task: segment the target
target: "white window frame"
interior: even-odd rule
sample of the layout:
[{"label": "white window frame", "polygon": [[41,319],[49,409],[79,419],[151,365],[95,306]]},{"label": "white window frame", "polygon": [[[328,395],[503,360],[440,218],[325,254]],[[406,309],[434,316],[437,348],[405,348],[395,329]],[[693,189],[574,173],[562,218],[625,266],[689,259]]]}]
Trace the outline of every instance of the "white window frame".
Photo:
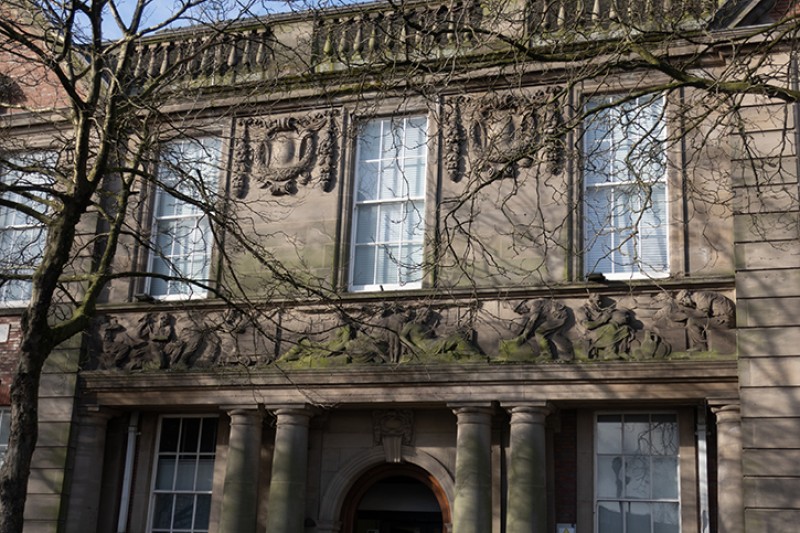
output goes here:
[{"label": "white window frame", "polygon": [[[351,292],[362,292],[392,290],[409,290],[421,288],[425,273],[423,267],[424,257],[427,192],[429,121],[425,114],[410,114],[399,116],[375,118],[360,124],[364,128],[369,124],[380,124],[381,132],[379,136],[381,143],[377,151],[380,155],[384,153],[383,139],[387,126],[394,128],[396,123],[401,122],[402,126],[404,144],[400,149],[400,156],[362,160],[362,133],[358,135],[356,141],[353,193],[352,228],[350,240],[350,249],[348,287]],[[407,162],[422,161],[421,177],[422,185],[413,196],[408,193],[407,181],[403,179],[405,191],[391,198],[375,198],[359,199],[359,193],[362,176],[362,168],[368,164],[377,165],[376,196],[380,194],[382,170],[390,164],[395,165],[399,173],[403,174]],[[383,228],[381,213],[382,206],[398,206],[402,208],[403,213],[399,220],[390,222],[400,228],[395,232],[399,238],[391,240],[376,240],[359,242],[359,217],[362,211],[377,208],[379,215],[375,217],[376,225],[374,235],[378,236]],[[379,278],[379,256],[381,248],[399,250],[409,246],[420,247],[419,264],[404,265],[400,259],[394,259],[400,253],[387,252],[397,268],[397,283],[381,282]],[[375,248],[372,283],[357,283],[358,269],[357,253],[359,249]],[[409,122],[419,120],[424,121],[424,142],[419,147],[419,153],[415,155],[405,155],[408,148],[406,134],[409,129]],[[407,238],[405,222],[410,219],[411,208],[416,215],[414,238]],[[416,274],[410,281],[404,281],[410,271]]]},{"label": "white window frame", "polygon": [[[211,527],[210,523],[208,529],[200,529],[195,527],[197,500],[197,496],[207,496],[209,500],[209,521],[213,494],[213,475],[216,464],[216,451],[219,434],[219,416],[212,414],[193,414],[191,415],[163,415],[158,418],[157,436],[155,442],[154,457],[151,484],[149,495],[149,510],[147,518],[147,532],[184,533],[207,533]],[[192,523],[190,528],[174,528],[172,522],[174,518],[175,506],[174,499],[172,510],[173,514],[169,528],[154,528],[157,494],[165,495],[170,494],[174,497],[182,495],[194,497]],[[211,421],[215,425],[214,432],[214,453],[205,453],[200,450],[203,426],[205,422],[201,422],[196,452],[180,452],[184,420],[201,419],[205,421]],[[177,463],[178,456],[190,456],[195,455],[194,487],[190,490],[179,490],[175,488],[179,469]],[[166,419],[180,419],[180,425],[176,451],[160,452],[163,424]],[[172,489],[161,489],[157,488],[160,458],[174,456],[176,460],[172,481]],[[199,461],[201,457],[212,458],[211,469],[211,486],[206,490],[198,490],[196,486]]]},{"label": "white window frame", "polygon": [[[652,411],[606,411],[596,412],[593,418],[593,433],[594,437],[593,450],[594,476],[593,497],[594,533],[600,533],[600,517],[599,506],[600,502],[618,502],[622,504],[639,503],[657,504],[661,503],[673,505],[677,503],[677,510],[678,532],[683,531],[683,514],[681,456],[681,415],[676,411],[666,410],[668,411],[656,410]],[[599,459],[601,455],[617,455],[626,456],[622,449],[619,454],[600,454],[599,449],[599,419],[603,416],[621,416],[624,424],[625,417],[636,416],[648,416],[650,427],[652,427],[652,416],[666,415],[674,417],[676,426],[675,437],[676,455],[657,455],[650,452],[646,456],[652,462],[651,457],[675,457],[676,469],[675,473],[677,497],[673,498],[642,498],[620,497],[616,498],[600,497],[598,487],[600,483],[600,463]],[[624,513],[619,513],[623,529],[617,533],[638,533],[638,531],[628,531]],[[651,481],[654,475],[650,467],[649,473]],[[652,517],[651,513],[651,531],[652,529]]]},{"label": "white window frame", "polygon": [[[193,280],[207,284],[211,282],[210,277],[213,249],[213,238],[208,216],[201,210],[184,201],[180,200],[159,186],[155,191],[152,207],[151,246],[148,259],[147,272],[156,273],[159,267],[162,275],[181,277],[187,281],[175,280],[169,281],[147,277],[145,293],[159,300],[182,300],[202,298],[206,297],[208,291],[192,283]],[[202,173],[199,168],[182,169],[182,173],[190,174],[194,171],[198,172],[207,194],[214,195],[218,189],[220,178],[220,166],[222,162],[221,141],[218,137],[209,136],[194,138],[179,138],[166,142],[157,176],[159,180],[168,179],[163,161],[168,149],[177,146],[179,152],[183,153],[193,145],[199,145],[200,150],[210,155],[215,152],[216,156],[209,165],[209,173]],[[165,247],[159,246],[158,239],[168,233],[160,229],[167,225],[193,221],[191,233],[197,238],[188,238],[188,246],[193,250],[187,253],[164,253]],[[192,257],[190,261],[193,268],[198,259],[203,262],[200,275],[182,274],[173,258]],[[188,209],[188,213],[176,215],[160,215],[162,203],[171,199],[175,200],[176,204]],[[179,240],[173,237],[170,243],[170,252],[174,252]],[[202,158],[191,163],[208,164],[207,160]],[[194,193],[199,193],[196,182],[190,187]],[[218,143],[216,147],[209,148],[208,142]],[[166,287],[164,291],[155,289],[162,284]],[[198,244],[202,245],[202,253],[197,252]]]},{"label": "white window frame", "polygon": [[[8,233],[22,235],[33,230],[39,230],[38,237],[25,242],[24,248],[37,246],[41,248],[36,264],[24,265],[19,265],[7,270],[11,272],[32,274],[35,270],[43,252],[47,229],[46,225],[37,220],[9,207],[0,206],[0,217],[9,216],[15,221],[11,224],[0,227],[0,234]],[[10,280],[0,286],[0,307],[22,307],[28,304],[31,296],[32,280]],[[17,155],[11,155],[7,161],[25,166],[29,157],[31,161],[41,158],[46,159],[52,157],[54,163],[57,156],[54,152],[45,149],[32,151]],[[46,184],[50,179],[43,174],[25,173],[25,178],[28,185]],[[0,182],[7,182],[10,176],[12,181],[17,172],[9,169],[0,169]],[[13,194],[18,202],[28,204],[31,208],[36,208],[35,201]],[[8,294],[13,291],[24,291],[24,298],[13,298]],[[23,250],[4,250],[0,252],[7,256],[16,255]],[[43,203],[38,210],[42,212],[48,211]],[[45,200],[44,194],[31,193],[36,196]]]},{"label": "white window frame", "polygon": [[[603,111],[619,115],[608,122],[615,124],[602,139],[612,145],[603,151],[591,133],[603,125],[596,113],[590,113],[584,121],[583,144],[583,274],[601,273],[608,279],[667,278],[670,274],[670,253],[669,224],[670,192],[668,182],[668,167],[666,99],[662,94],[641,96],[627,101],[624,95],[612,94],[587,98],[584,108],[587,112],[595,107],[621,102]],[[649,265],[644,263],[643,236],[649,233],[664,252],[664,265]],[[616,191],[633,190],[629,195],[641,204],[634,211],[622,210],[615,214]],[[636,118],[656,120],[641,127],[640,136],[632,138],[628,133],[624,118],[629,113],[634,113]],[[660,146],[659,152],[646,163],[640,164],[642,160],[629,157],[632,149],[646,149],[653,146]],[[591,209],[591,195],[605,194],[610,199],[606,209]],[[593,246],[603,246],[598,240],[600,234],[607,235],[612,240],[608,250],[592,253]],[[661,169],[652,176],[647,176],[647,168],[642,172],[636,172],[637,164]],[[663,205],[654,207],[654,192],[663,189]],[[606,175],[606,182],[589,183],[591,174]],[[651,227],[647,224],[647,216],[660,217],[660,224]],[[618,218],[631,214],[633,219],[629,226],[618,222]],[[625,256],[622,247],[632,243],[633,257]],[[591,226],[598,216],[606,217],[599,229]],[[601,261],[609,263],[610,268],[599,268]],[[642,198],[651,205],[641,207]],[[613,157],[621,153],[624,157]]]}]

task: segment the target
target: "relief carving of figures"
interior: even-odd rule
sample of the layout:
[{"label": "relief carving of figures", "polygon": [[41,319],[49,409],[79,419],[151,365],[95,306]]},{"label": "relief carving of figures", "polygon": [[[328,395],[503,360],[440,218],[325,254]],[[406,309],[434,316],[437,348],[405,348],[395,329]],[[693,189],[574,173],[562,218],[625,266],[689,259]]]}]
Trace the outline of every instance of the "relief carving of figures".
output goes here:
[{"label": "relief carving of figures", "polygon": [[[677,292],[674,297],[667,297],[655,315],[656,326],[661,332],[678,327],[685,328],[688,339],[688,351],[706,351],[710,350],[709,341],[711,332],[732,329],[735,324],[735,306],[733,302],[723,295],[712,291],[691,291],[683,289]],[[727,343],[721,339],[720,346],[723,352],[731,350]]]},{"label": "relief carving of figures", "polygon": [[606,359],[629,358],[631,354],[631,343],[634,338],[634,332],[631,326],[631,313],[629,309],[618,307],[612,302],[607,306],[603,306],[601,297],[597,294],[590,294],[587,303],[581,306],[580,311],[581,316],[580,324],[586,331],[586,354],[591,359]]},{"label": "relief carving of figures", "polygon": [[230,308],[223,313],[222,322],[217,328],[217,336],[219,340],[219,363],[229,365],[233,364],[250,366],[258,362],[254,356],[243,353],[242,346],[242,336],[248,331],[251,324],[247,319],[246,315],[240,310],[235,308]]},{"label": "relief carving of figures", "polygon": [[98,329],[102,354],[99,363],[101,368],[116,368],[128,370],[182,368],[220,364],[239,364],[252,365],[259,362],[253,357],[242,355],[239,338],[251,325],[242,314],[234,310],[229,310],[223,316],[221,325],[206,317],[198,322],[188,319],[179,321],[183,327],[177,332],[175,316],[169,313],[146,313],[139,318],[132,333],[113,316],[108,316]]},{"label": "relief carving of figures", "polygon": [[[133,338],[127,332],[125,327],[120,323],[116,317],[108,316],[105,321],[99,328],[101,343],[101,348],[105,358],[101,362],[101,366],[109,368],[114,367],[120,368],[124,367],[133,359],[137,360],[141,359],[141,355],[146,351],[147,342]],[[134,357],[130,356],[134,353]]]},{"label": "relief carving of figures", "polygon": [[142,316],[139,320],[136,332],[138,337],[146,343],[147,350],[137,361],[132,360],[128,368],[133,369],[140,369],[146,362],[157,362],[160,368],[169,368],[171,356],[175,347],[171,345],[168,350],[168,344],[175,341],[174,334],[174,317],[168,313],[149,313]]},{"label": "relief carving of figures", "polygon": [[560,302],[550,299],[536,299],[521,302],[513,311],[523,317],[523,322],[518,335],[512,339],[500,341],[499,353],[502,360],[509,361],[517,361],[532,360],[541,357],[550,360],[557,360],[570,361],[574,359],[574,352],[572,343],[565,335],[566,326],[569,319],[569,309]]},{"label": "relief carving of figures", "polygon": [[301,117],[287,117],[270,120],[248,118],[240,120],[237,126],[239,133],[236,145],[233,182],[236,194],[240,197],[245,196],[248,186],[248,178],[252,176],[261,188],[268,189],[275,197],[297,193],[297,184],[306,185],[316,178],[324,191],[329,192],[334,181],[337,137],[335,117],[332,111]]},{"label": "relief carving of figures", "polygon": [[442,317],[430,308],[415,309],[392,306],[383,309],[376,320],[357,324],[347,323],[336,329],[327,341],[313,341],[307,337],[302,338],[279,358],[279,362],[296,362],[302,366],[325,366],[347,364],[397,364],[418,361],[453,361],[475,359],[485,360],[479,349],[468,337],[467,333],[457,330],[441,336],[436,332]]},{"label": "relief carving of figures", "polygon": [[[563,119],[560,103],[557,98],[558,88],[553,88],[522,96],[508,94],[502,95],[492,94],[479,98],[462,98],[454,99],[448,114],[445,136],[445,168],[452,181],[459,181],[461,177],[462,158],[466,150],[472,170],[487,179],[515,176],[519,168],[528,168],[538,161],[546,164],[547,172],[560,173],[564,166]],[[461,122],[464,116],[472,117],[467,124]]]},{"label": "relief carving of figures", "polygon": [[473,359],[486,360],[480,350],[468,337],[470,333],[458,329],[441,336],[437,331],[441,323],[441,315],[428,307],[409,310],[406,315],[406,322],[401,331],[400,337],[403,360],[415,359],[420,360],[433,360],[440,359],[460,361]]}]

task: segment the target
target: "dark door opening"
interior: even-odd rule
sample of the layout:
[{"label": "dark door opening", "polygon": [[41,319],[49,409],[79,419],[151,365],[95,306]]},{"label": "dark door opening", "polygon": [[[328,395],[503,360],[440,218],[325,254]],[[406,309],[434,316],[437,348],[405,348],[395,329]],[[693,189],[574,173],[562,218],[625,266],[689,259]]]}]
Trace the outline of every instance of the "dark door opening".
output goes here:
[{"label": "dark door opening", "polygon": [[444,525],[450,521],[447,499],[440,487],[432,477],[420,468],[409,465],[384,465],[369,472],[360,479],[349,492],[343,511],[343,533],[444,533]]}]

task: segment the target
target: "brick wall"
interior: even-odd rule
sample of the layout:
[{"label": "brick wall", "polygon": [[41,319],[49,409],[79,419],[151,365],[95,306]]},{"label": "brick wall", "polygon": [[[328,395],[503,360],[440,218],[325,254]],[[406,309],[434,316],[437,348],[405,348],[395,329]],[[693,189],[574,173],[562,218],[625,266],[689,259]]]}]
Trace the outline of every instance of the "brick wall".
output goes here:
[{"label": "brick wall", "polygon": [[555,483],[555,511],[556,523],[577,523],[577,418],[575,410],[565,410],[559,412],[560,422],[560,431],[554,434],[554,461]]}]

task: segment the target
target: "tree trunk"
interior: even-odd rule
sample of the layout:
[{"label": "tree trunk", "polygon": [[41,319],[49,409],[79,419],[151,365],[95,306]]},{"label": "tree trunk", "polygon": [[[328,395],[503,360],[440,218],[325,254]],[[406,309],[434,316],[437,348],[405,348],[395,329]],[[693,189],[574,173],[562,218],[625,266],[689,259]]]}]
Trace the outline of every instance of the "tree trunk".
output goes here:
[{"label": "tree trunk", "polygon": [[38,392],[42,368],[42,364],[35,361],[40,360],[29,351],[23,349],[11,387],[11,419],[9,443],[3,466],[0,470],[0,533],[22,533],[24,512],[31,461],[38,437]]}]

